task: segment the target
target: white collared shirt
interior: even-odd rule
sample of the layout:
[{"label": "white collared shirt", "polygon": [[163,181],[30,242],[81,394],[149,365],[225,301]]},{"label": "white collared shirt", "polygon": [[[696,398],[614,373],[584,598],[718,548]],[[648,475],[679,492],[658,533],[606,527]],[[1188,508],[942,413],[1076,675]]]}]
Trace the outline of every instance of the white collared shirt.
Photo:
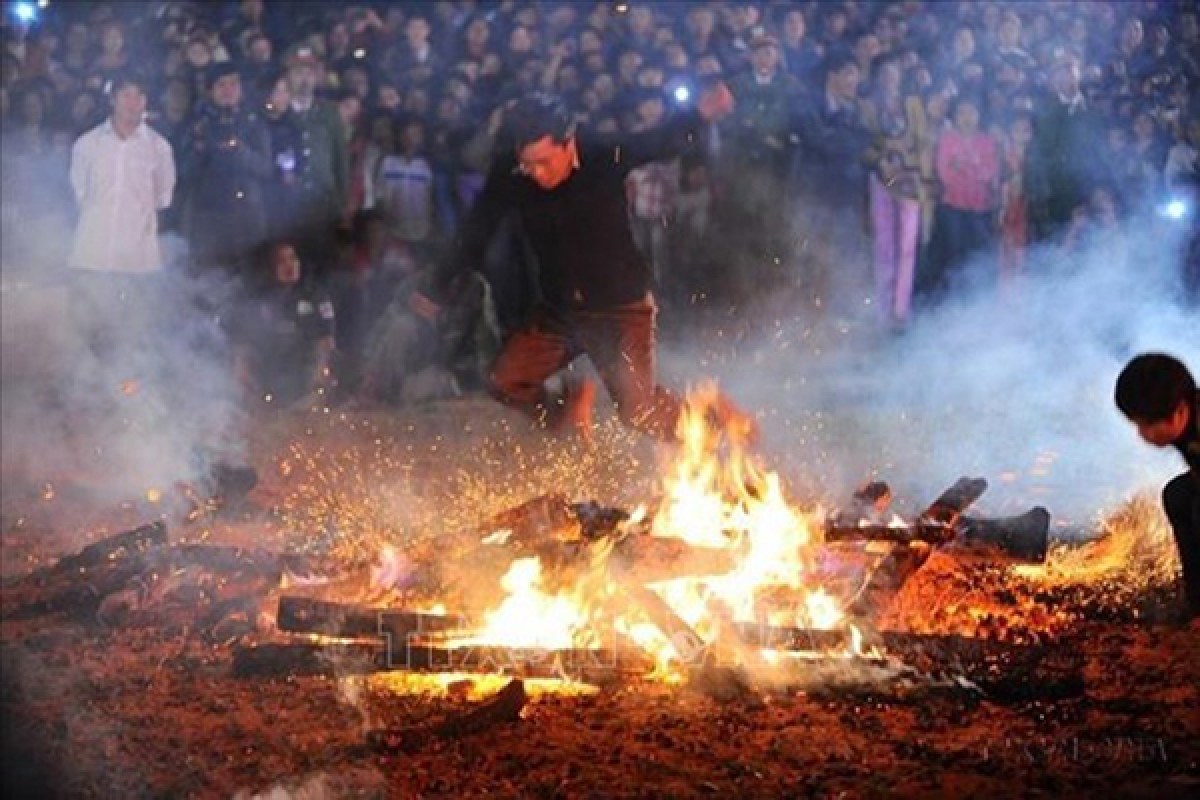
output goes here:
[{"label": "white collared shirt", "polygon": [[71,161],[70,178],[80,212],[80,216],[69,264],[74,268],[108,272],[141,273],[159,271],[162,266],[157,236],[157,212],[170,206],[176,178],[172,147],[163,137],[143,123],[126,139],[120,139],[109,120],[81,136],[74,145]]}]

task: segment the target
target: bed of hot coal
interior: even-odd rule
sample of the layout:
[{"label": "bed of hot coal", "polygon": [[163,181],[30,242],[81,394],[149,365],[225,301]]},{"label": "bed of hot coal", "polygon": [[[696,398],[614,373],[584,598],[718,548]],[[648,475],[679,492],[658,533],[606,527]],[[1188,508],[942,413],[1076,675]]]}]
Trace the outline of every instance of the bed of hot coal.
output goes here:
[{"label": "bed of hot coal", "polygon": [[[12,512],[21,498],[6,498],[2,691],[5,795],[93,797],[223,796],[370,797],[446,796],[559,797],[959,795],[1007,796],[1036,791],[1062,796],[1194,796],[1200,787],[1200,634],[1176,618],[1177,592],[1172,584],[1111,579],[1084,582],[1036,580],[992,561],[938,553],[906,583],[880,620],[887,658],[845,661],[825,679],[772,688],[738,684],[729,692],[697,679],[679,685],[613,669],[593,686],[554,690],[495,676],[469,676],[423,685],[403,671],[378,672],[379,664],[318,659],[309,663],[246,659],[247,644],[262,640],[263,610],[278,608],[281,576],[317,573],[327,567],[304,555],[280,556],[254,540],[254,516],[195,531],[149,528],[54,561],[55,532]],[[10,562],[14,552],[43,565],[32,570]]]}]

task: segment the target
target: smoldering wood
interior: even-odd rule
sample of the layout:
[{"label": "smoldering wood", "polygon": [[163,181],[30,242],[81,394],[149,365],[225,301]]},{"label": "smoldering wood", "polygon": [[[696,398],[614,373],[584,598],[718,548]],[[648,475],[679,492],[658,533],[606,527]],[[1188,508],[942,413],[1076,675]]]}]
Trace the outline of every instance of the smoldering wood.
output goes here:
[{"label": "smoldering wood", "polygon": [[452,615],[389,609],[326,601],[305,597],[284,595],[278,599],[277,626],[282,631],[344,637],[389,635],[397,642],[407,641],[409,637],[427,633],[469,629],[472,622],[464,615]]},{"label": "smoldering wood", "polygon": [[406,728],[375,729],[367,732],[366,738],[368,747],[377,752],[409,752],[434,739],[449,739],[473,735],[498,726],[517,722],[528,701],[528,695],[522,680],[515,679],[493,696],[465,712],[450,716],[436,724]]},{"label": "smoldering wood", "polygon": [[237,645],[234,649],[232,672],[238,678],[316,675],[351,675],[398,670],[436,673],[459,672],[489,674],[512,674],[527,678],[568,678],[594,683],[608,683],[620,678],[646,675],[654,665],[644,655],[630,651],[579,648],[554,650],[480,645],[449,646],[411,641],[400,646],[383,638],[362,638],[350,640],[269,642]]},{"label": "smoldering wood", "polygon": [[158,520],[105,538],[84,547],[75,554],[62,557],[55,563],[26,574],[12,576],[4,581],[5,588],[14,588],[44,584],[67,574],[75,574],[80,571],[99,566],[116,559],[138,554],[155,547],[165,546],[168,541],[168,528],[165,521]]},{"label": "smoldering wood", "polygon": [[961,534],[960,540],[964,545],[993,548],[1013,558],[1033,563],[1043,563],[1046,558],[1049,542],[1050,512],[1043,507],[1036,507],[1024,514],[1012,517],[988,519],[984,518],[963,517],[960,524]]}]

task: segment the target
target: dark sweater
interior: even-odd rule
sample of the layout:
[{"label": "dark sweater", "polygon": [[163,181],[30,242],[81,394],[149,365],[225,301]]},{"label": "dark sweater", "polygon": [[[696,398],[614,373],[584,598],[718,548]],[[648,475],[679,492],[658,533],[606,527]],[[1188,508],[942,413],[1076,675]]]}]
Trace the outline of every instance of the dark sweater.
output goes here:
[{"label": "dark sweater", "polygon": [[631,303],[643,298],[652,286],[651,272],[634,243],[629,224],[624,180],[630,171],[644,164],[677,156],[695,138],[702,122],[697,112],[681,113],[656,130],[628,136],[601,137],[582,132],[577,135],[579,165],[562,185],[546,191],[518,172],[516,154],[506,147],[494,159],[481,194],[460,229],[441,271],[441,284],[482,263],[486,249],[498,225],[510,210],[515,210],[536,258],[543,303],[559,310],[603,310]]}]

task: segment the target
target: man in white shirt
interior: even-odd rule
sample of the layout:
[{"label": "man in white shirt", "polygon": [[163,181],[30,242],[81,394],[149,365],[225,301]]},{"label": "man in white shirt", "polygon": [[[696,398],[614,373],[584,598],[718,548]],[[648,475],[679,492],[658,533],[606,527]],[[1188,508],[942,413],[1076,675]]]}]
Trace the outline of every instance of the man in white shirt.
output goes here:
[{"label": "man in white shirt", "polygon": [[162,266],[157,237],[157,213],[170,205],[175,183],[175,165],[170,143],[143,122],[147,99],[143,87],[133,78],[121,77],[111,87],[112,114],[108,120],[80,137],[74,144],[69,177],[81,212],[69,265],[76,269],[112,273],[141,274],[159,272]]},{"label": "man in white shirt", "polygon": [[157,234],[157,213],[170,205],[175,184],[175,164],[170,144],[143,122],[147,99],[140,80],[127,74],[113,81],[110,92],[112,115],[101,125],[82,135],[75,143],[71,160],[70,177],[80,214],[69,265],[72,269],[72,309],[75,326],[102,367],[109,366],[124,346],[134,347],[153,330],[153,309],[159,305],[155,296],[163,269]]}]

